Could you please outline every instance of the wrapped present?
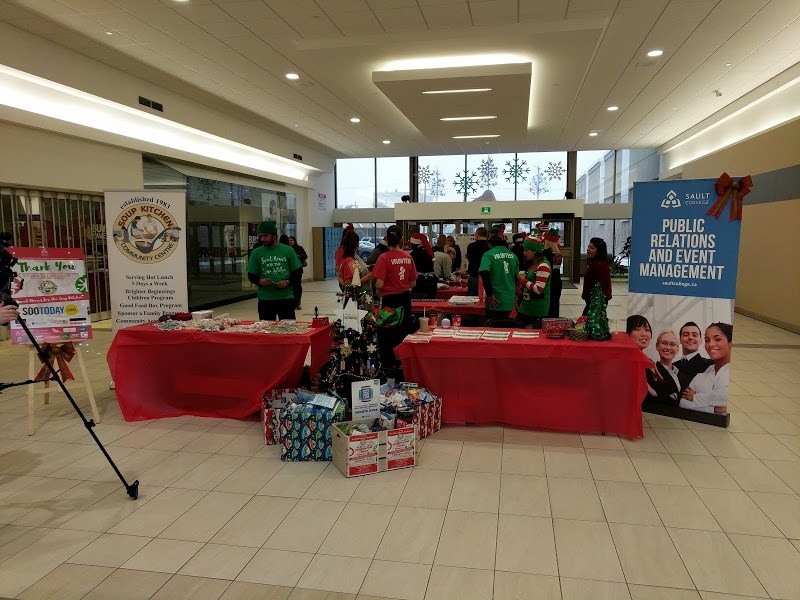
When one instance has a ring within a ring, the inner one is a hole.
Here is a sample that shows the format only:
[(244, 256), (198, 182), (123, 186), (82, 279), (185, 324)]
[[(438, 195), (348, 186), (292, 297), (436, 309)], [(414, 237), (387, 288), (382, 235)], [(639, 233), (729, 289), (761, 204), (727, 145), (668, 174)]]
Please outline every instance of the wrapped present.
[(291, 402), (295, 401), (299, 390), (289, 389), (272, 389), (263, 392), (260, 405), (260, 415), (263, 428), (266, 445), (274, 445), (280, 443), (277, 431), (277, 424), (280, 410), (284, 408)]
[(305, 404), (291, 404), (285, 409), (281, 410), (277, 420), (277, 433), (281, 449), (281, 461), (332, 461), (331, 434), (331, 426), (335, 423), (343, 420), (345, 411), (343, 402), (337, 401), (332, 408), (309, 403)]

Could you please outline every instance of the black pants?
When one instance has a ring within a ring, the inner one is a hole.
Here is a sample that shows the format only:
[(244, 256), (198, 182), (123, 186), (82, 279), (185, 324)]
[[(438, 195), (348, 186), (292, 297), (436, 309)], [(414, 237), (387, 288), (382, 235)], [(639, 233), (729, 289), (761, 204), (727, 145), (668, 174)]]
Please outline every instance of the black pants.
[(551, 274), (550, 293), (550, 303), (547, 317), (554, 318), (559, 317), (560, 307), (560, 298), (562, 294), (563, 285), (560, 269), (553, 269)]
[(505, 311), (491, 310), (487, 308), (485, 312), (487, 325), (491, 326), (491, 321), (498, 319), (508, 319), (511, 311)]
[(258, 308), (259, 320), (295, 320), (295, 298), (275, 300), (258, 300)]
[(293, 289), (294, 299), (295, 308), (299, 309), (301, 305), (301, 300), (303, 291), (302, 286), (302, 279), (299, 279), (296, 284), (293, 285)]
[(385, 296), (381, 299), (383, 308), (403, 308), (403, 319), (402, 323), (395, 327), (380, 327), (377, 332), (379, 357), (384, 368), (395, 368), (400, 364), (394, 353), (394, 348), (402, 342), (405, 337), (410, 331), (412, 321), (411, 292), (404, 292), (404, 293)]
[(523, 323), (527, 328), (538, 329), (542, 329), (542, 317), (535, 317), (524, 314), (517, 312), (517, 319)]

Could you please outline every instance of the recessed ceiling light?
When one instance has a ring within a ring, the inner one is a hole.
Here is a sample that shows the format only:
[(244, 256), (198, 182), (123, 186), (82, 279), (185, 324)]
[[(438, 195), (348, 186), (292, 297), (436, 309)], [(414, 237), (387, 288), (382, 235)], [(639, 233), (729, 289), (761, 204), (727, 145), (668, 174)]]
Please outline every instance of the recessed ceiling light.
[(460, 93), (474, 93), (492, 91), (492, 88), (472, 88), (470, 89), (461, 89), (439, 90), (435, 90), (423, 91), (422, 94), (437, 94)]
[(611, 112), (617, 111), (619, 108), (619, 107), (615, 105), (612, 105), (607, 107), (607, 110)]
[(426, 69), (436, 69), (511, 64), (529, 63), (531, 59), (519, 55), (504, 53), (489, 53), (485, 54), (430, 57), (394, 60), (388, 63), (380, 70), (385, 71), (419, 70)]
[(357, 117), (353, 117), (349, 120), (353, 123), (360, 123), (361, 119)]
[(647, 56), (652, 57), (658, 57), (662, 55), (664, 51), (657, 49), (655, 49), (648, 52), (647, 51)]
[(725, 66), (728, 67), (732, 66), (732, 63), (725, 63)]
[(290, 72), (285, 75), (286, 78), (292, 80), (297, 80), (301, 77), (296, 73)]
[(452, 136), (452, 139), (468, 139), (491, 138), (495, 138), (500, 137), (500, 134), (485, 134), (481, 135), (468, 135), (456, 136)]
[(496, 119), (498, 116), (470, 116), (468, 117), (448, 117), (440, 118), (440, 121), (459, 121), (480, 120), (485, 120)]
[(590, 137), (594, 137), (598, 136), (598, 132), (593, 131), (588, 134)]
[(389, 140), (383, 140), (382, 143), (386, 145), (391, 144), (391, 141)]
[(113, 35), (113, 32), (109, 31), (106, 31), (105, 34), (110, 36)]
[(299, 124), (298, 123), (294, 123), (293, 126), (295, 127), (299, 127)]

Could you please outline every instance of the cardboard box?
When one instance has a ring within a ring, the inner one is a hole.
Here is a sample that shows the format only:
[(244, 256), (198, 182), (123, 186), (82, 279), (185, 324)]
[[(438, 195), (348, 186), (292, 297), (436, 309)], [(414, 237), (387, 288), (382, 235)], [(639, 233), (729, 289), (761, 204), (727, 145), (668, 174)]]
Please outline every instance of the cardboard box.
[(346, 477), (352, 477), (416, 466), (416, 426), (411, 426), (362, 434), (346, 435), (345, 431), (355, 424), (361, 423), (371, 426), (374, 420), (341, 422), (331, 428), (333, 462)]
[[(422, 439), (432, 434), (441, 429), (442, 399), (438, 397), (434, 397), (434, 401), (430, 402), (423, 402), (412, 405), (413, 417), (412, 421), (417, 429), (417, 439)], [(399, 416), (397, 426), (403, 426), (409, 424)]]

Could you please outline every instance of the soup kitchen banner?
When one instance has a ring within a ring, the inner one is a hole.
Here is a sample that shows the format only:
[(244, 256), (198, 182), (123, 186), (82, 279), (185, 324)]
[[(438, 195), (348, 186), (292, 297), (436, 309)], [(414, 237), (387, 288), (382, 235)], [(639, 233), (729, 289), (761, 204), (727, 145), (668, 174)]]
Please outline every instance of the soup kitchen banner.
[(112, 312), (112, 326), (114, 330), (158, 319), (162, 315), (188, 311), (186, 232), (186, 203), (184, 190), (115, 190), (105, 192), (105, 210), (107, 223), (109, 272)]
[(727, 403), (731, 352), (733, 340), (732, 329), (741, 221), (741, 201), (750, 189), (749, 177), (736, 182), (725, 174), (720, 179), (680, 180), (634, 183), (627, 332), (646, 355), (654, 361), (647, 373), (648, 394), (643, 403), (643, 411), (726, 427), (729, 422)]

